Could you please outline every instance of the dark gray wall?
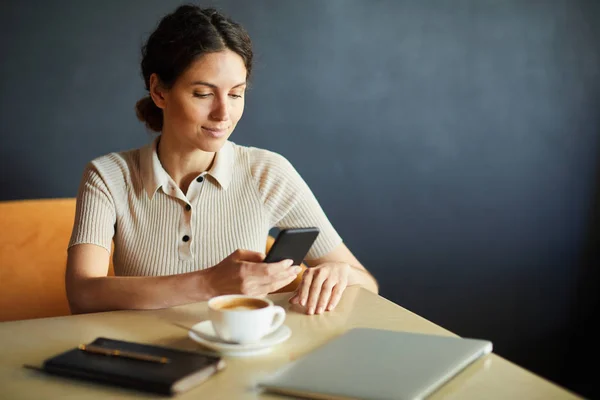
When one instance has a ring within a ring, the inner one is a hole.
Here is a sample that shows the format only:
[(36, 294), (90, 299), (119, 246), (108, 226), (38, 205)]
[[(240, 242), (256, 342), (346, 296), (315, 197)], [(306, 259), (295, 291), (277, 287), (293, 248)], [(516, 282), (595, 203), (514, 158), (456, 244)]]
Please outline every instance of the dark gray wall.
[[(348, 245), (380, 281), (382, 295), (459, 334), (492, 339), (499, 354), (579, 392), (592, 396), (591, 375), (579, 368), (576, 350), (586, 338), (597, 300), (598, 228), (598, 186), (600, 151), (600, 7), (597, 1), (552, 0), (368, 1), (263, 1), (222, 1), (215, 4), (247, 27), (255, 43), (256, 67), (246, 112), (233, 137), (234, 142), (273, 149), (289, 158), (305, 178)], [(143, 145), (149, 137), (132, 112), (136, 100), (144, 94), (138, 70), (140, 45), (162, 15), (174, 8), (178, 1), (87, 1), (2, 1), (0, 8), (0, 137), (1, 199), (75, 196), (84, 163), (99, 155)]]

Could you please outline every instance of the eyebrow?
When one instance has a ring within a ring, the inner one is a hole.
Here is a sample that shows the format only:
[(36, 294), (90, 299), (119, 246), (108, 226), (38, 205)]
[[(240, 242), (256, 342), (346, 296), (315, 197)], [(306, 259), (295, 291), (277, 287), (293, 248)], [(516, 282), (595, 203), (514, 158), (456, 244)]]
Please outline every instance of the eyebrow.
[[(190, 85), (194, 86), (197, 85), (201, 85), (210, 87), (216, 89), (218, 88), (217, 85), (213, 84), (203, 81), (195, 81)], [(232, 87), (234, 89), (247, 84), (245, 83), (247, 82), (241, 82), (243, 83), (236, 84), (236, 85)]]

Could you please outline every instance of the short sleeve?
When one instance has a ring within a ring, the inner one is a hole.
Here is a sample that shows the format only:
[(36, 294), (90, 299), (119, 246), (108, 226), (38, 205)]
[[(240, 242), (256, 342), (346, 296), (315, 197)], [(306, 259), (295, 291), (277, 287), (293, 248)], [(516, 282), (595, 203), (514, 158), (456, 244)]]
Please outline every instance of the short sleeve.
[(342, 243), (342, 239), (333, 227), (316, 198), (304, 180), (287, 159), (276, 153), (260, 149), (252, 149), (250, 156), (251, 172), (259, 191), (259, 195), (268, 215), (270, 226), (282, 229), (301, 227), (318, 227), (320, 232), (306, 258), (310, 260), (325, 256)]
[(84, 171), (78, 192), (76, 203), (76, 211), (73, 229), (69, 244), (69, 248), (78, 244), (94, 244), (103, 247), (110, 253), (111, 251), (111, 245), (115, 230), (116, 216), (115, 204), (106, 184), (96, 166), (92, 162), (87, 165)]

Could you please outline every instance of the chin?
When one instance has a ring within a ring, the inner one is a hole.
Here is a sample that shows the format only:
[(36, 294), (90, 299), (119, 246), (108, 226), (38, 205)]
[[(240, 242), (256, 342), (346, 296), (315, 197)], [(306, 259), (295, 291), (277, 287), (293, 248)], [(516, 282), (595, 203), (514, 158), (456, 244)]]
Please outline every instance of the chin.
[(197, 147), (201, 150), (207, 152), (213, 152), (215, 153), (221, 150), (221, 149), (227, 141), (229, 137), (225, 137), (223, 138), (218, 139), (210, 138), (203, 138)]

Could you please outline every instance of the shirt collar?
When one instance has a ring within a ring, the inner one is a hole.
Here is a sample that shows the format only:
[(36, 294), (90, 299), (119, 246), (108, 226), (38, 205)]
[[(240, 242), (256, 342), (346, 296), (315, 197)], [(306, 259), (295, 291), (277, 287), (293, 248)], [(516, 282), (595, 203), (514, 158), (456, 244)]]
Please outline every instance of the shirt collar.
[[(166, 186), (171, 178), (161, 165), (157, 152), (157, 147), (160, 137), (160, 135), (150, 143), (142, 148), (140, 152), (140, 170), (144, 187), (150, 199), (152, 199), (157, 190), (162, 186)], [(207, 174), (213, 177), (222, 188), (226, 190), (231, 182), (234, 168), (235, 154), (232, 142), (227, 141), (223, 146), (216, 154), (213, 164)]]
[(207, 174), (211, 175), (219, 184), (225, 191), (230, 184), (233, 176), (235, 159), (235, 152), (233, 143), (228, 140), (216, 154), (214, 162)]

